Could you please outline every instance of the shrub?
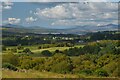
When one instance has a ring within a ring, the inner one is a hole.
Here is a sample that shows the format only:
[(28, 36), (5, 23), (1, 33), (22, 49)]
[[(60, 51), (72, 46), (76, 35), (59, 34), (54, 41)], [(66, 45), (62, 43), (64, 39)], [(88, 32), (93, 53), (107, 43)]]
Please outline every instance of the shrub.
[(9, 63), (16, 66), (17, 64), (18, 66), (19, 58), (19, 57), (11, 53), (7, 53), (9, 54), (3, 54), (2, 57), (2, 63)]
[(94, 72), (98, 75), (96, 76), (105, 77), (106, 77), (110, 75), (107, 73), (108, 72), (102, 69), (99, 69)]
[(82, 73), (86, 75), (91, 75), (92, 74), (92, 70), (88, 69), (86, 69), (79, 72)]
[(40, 65), (36, 65), (33, 69), (37, 70), (42, 71), (46, 68), (43, 67), (46, 67), (42, 64), (38, 64)]
[(55, 53), (59, 53), (61, 52), (57, 49), (56, 51), (55, 49)]
[(19, 46), (18, 44), (17, 49), (20, 50), (24, 49), (24, 47), (20, 45)]
[(40, 47), (39, 45), (38, 49), (42, 49), (41, 45)]
[(23, 59), (25, 60), (21, 61), (21, 63), (20, 67), (23, 69), (33, 69), (31, 68), (35, 67), (35, 65), (36, 65), (34, 61), (27, 59)]
[(5, 51), (6, 51), (6, 46), (2, 45), (2, 50)]
[(5, 68), (15, 71), (18, 69), (13, 65), (9, 63), (4, 63), (3, 62), (2, 67)]
[(49, 50), (45, 50), (41, 52), (41, 55), (44, 56), (49, 56), (47, 57), (52, 56), (52, 54)]
[(72, 71), (73, 67), (71, 60), (68, 56), (58, 53), (59, 54), (55, 54), (49, 61), (48, 65), (50, 65), (51, 71), (59, 73), (68, 73)]
[(23, 50), (23, 52), (28, 54), (32, 54), (31, 50), (28, 48), (27, 48)]
[(117, 68), (113, 71), (112, 76), (115, 77), (119, 77), (120, 76), (120, 72), (118, 68)]
[(71, 72), (72, 68), (72, 64), (71, 64), (66, 61), (63, 61), (57, 64), (54, 64), (52, 68), (52, 71), (54, 72), (61, 73), (65, 73), (63, 74)]
[(98, 53), (101, 49), (100, 50), (100, 46), (96, 45), (87, 45), (83, 47), (84, 53), (97, 54), (98, 54)]
[(16, 47), (15, 49), (14, 47), (12, 50), (11, 48), (11, 52), (16, 53), (17, 51)]

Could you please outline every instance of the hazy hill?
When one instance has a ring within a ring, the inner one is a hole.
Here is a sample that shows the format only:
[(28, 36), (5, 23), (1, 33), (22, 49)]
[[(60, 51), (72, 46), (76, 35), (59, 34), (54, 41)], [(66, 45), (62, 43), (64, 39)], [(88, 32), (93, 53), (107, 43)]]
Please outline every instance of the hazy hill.
[(37, 26), (33, 26), (27, 27), (19, 25), (5, 24), (7, 25), (3, 25), (2, 27), (3, 29), (4, 27), (3, 32), (11, 32), (26, 33), (35, 33), (39, 34), (44, 33), (44, 34), (51, 33), (57, 33), (72, 34), (82, 34), (90, 32), (105, 31), (111, 31), (118, 30), (118, 25), (111, 24), (100, 26), (78, 26), (74, 28), (62, 29), (54, 29), (41, 27)]

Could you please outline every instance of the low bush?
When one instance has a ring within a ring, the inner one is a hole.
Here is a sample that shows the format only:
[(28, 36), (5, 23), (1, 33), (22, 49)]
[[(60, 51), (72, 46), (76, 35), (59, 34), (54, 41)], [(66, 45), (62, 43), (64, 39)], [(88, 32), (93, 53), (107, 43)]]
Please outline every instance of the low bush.
[(98, 75), (96, 76), (102, 77), (106, 77), (110, 75), (107, 73), (108, 72), (102, 69), (99, 69), (94, 72)]
[(49, 56), (47, 57), (52, 56), (52, 54), (49, 50), (45, 50), (41, 52), (41, 56)]
[(17, 69), (15, 66), (9, 63), (3, 63), (2, 66), (2, 68), (10, 69), (11, 70), (16, 71)]

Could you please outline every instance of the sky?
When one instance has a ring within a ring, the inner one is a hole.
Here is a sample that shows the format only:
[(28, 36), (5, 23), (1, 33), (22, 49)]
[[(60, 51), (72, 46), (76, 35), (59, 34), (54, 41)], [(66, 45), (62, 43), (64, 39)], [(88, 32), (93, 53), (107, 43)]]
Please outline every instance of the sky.
[[(58, 29), (73, 28), (80, 26), (80, 27), (89, 26), (93, 26), (95, 27), (102, 26), (110, 24), (113, 24), (118, 25), (118, 3), (114, 3), (110, 1), (114, 1), (113, 0), (109, 0), (109, 2), (105, 2), (108, 0), (101, 0), (97, 1), (93, 0), (87, 0), (84, 2), (71, 3), (69, 2), (63, 3), (65, 2), (48, 2), (53, 0), (44, 0), (45, 1), (43, 2), (36, 2), (39, 1), (39, 0), (35, 0), (32, 2), (33, 0), (30, 2), (3, 2), (0, 6), (2, 9), (0, 11), (2, 14), (2, 22), (4, 26), (4, 24), (8, 24), (21, 25), (26, 27), (33, 26), (37, 26), (41, 27)], [(119, 0), (114, 0), (116, 2)], [(44, 1), (42, 0), (40, 0), (40, 1)], [(89, 2), (86, 2), (87, 1)]]
[(68, 2), (73, 1), (77, 2), (75, 1), (79, 2), (77, 1), (84, 2), (82, 1), (95, 2), (119, 2), (119, 0), (0, 0), (4, 2), (6, 1), (17, 2), (65, 2), (63, 1)]

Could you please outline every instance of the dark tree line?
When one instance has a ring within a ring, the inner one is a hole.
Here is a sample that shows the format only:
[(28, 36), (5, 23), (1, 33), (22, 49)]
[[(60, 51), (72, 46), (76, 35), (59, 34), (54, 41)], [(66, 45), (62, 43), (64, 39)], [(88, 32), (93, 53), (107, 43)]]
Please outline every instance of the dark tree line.
[(84, 35), (66, 34), (41, 34), (25, 33), (17, 33), (3, 32), (2, 37), (3, 38), (2, 41), (3, 45), (8, 46), (16, 46), (20, 44), (24, 46), (25, 45), (31, 45), (46, 44), (55, 44), (63, 42), (75, 44), (78, 44), (81, 40), (82, 42), (82, 43), (94, 41), (101, 40), (120, 40), (120, 33), (116, 31), (106, 31), (104, 32), (88, 33)]

